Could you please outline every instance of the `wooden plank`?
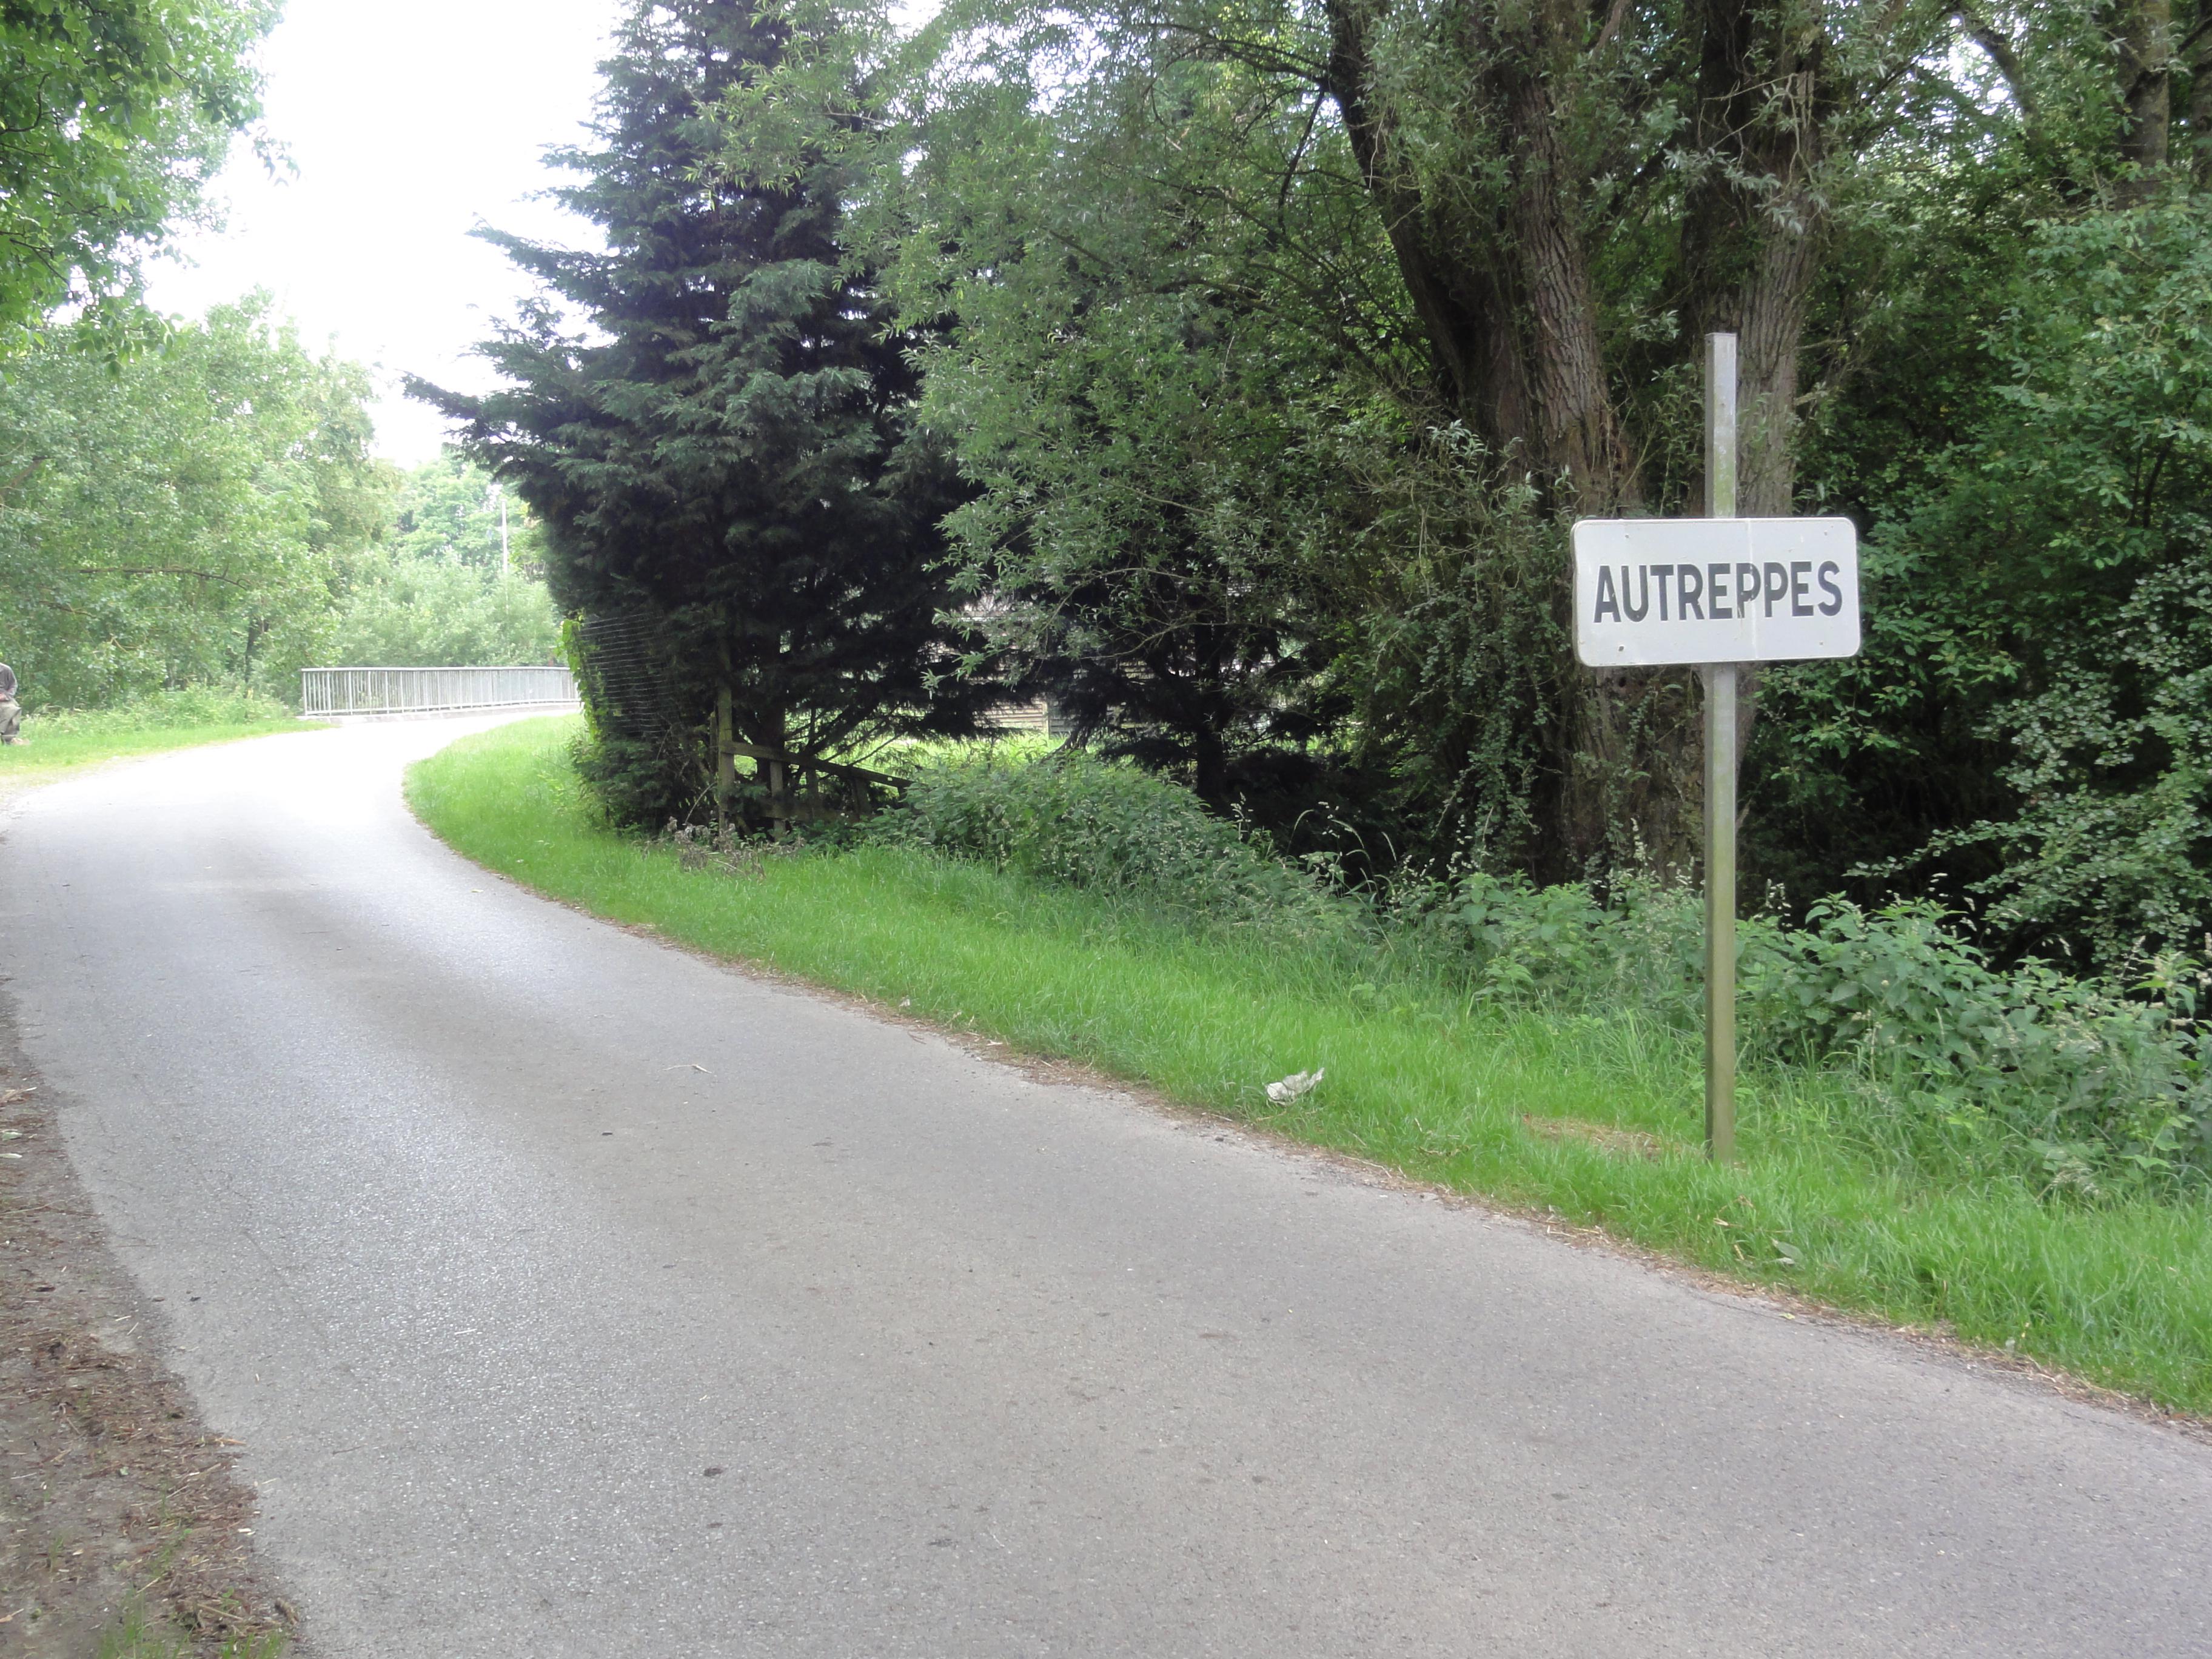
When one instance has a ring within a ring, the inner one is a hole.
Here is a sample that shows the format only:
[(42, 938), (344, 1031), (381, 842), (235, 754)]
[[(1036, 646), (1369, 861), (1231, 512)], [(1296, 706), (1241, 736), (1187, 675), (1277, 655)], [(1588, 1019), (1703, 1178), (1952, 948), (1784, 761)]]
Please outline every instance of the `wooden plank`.
[(862, 768), (824, 760), (805, 760), (789, 754), (734, 740), (727, 745), (731, 753), (768, 763), (780, 763), (795, 772), (815, 770), (903, 787), (908, 787), (910, 780)]

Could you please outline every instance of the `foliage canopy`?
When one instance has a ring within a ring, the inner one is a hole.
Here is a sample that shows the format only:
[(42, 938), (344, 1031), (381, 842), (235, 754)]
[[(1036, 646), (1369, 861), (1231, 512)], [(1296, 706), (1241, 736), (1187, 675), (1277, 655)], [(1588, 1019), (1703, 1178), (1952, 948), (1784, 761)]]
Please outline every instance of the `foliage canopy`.
[[(868, 269), (848, 261), (842, 228), (868, 91), (839, 70), (850, 62), (834, 19), (816, 28), (726, 0), (635, 4), (617, 32), (592, 147), (559, 153), (556, 162), (580, 178), (558, 198), (605, 232), (606, 252), (586, 253), (492, 236), (550, 296), (485, 349), (507, 388), (480, 398), (416, 388), (465, 424), (469, 448), (512, 484), (544, 524), (552, 590), (568, 611), (645, 623), (656, 719), (603, 707), (604, 755), (628, 779), (620, 798), (656, 817), (703, 793), (704, 730), (726, 697), (734, 739), (769, 754), (810, 759), (880, 734), (962, 731), (971, 722), (981, 690), (956, 677), (940, 521), (958, 493), (941, 449), (914, 428), (912, 340), (898, 331)], [(767, 98), (768, 143), (749, 155), (719, 119), (724, 98), (757, 95), (789, 69), (828, 100)], [(567, 325), (553, 301), (568, 306), (587, 330)]]
[[(277, 17), (276, 0), (0, 0), (0, 343), (33, 325), (49, 311), (69, 301), (94, 307), (131, 292), (139, 262), (178, 221), (199, 210), (202, 192), (238, 135), (259, 116), (260, 78), (248, 55)], [(127, 328), (127, 312), (108, 317)]]

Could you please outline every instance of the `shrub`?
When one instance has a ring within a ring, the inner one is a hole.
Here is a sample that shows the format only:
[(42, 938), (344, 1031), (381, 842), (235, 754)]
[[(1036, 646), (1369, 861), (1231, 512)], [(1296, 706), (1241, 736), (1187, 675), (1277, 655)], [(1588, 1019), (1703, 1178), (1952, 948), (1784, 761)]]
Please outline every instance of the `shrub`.
[[(1801, 928), (1755, 915), (1740, 923), (1739, 1036), (1751, 1071), (1820, 1071), (1843, 1085), (1840, 1129), (1879, 1156), (2027, 1182), (2042, 1192), (2087, 1199), (2111, 1191), (2166, 1190), (2212, 1181), (2212, 1090), (2197, 1005), (2205, 979), (2179, 956), (2154, 962), (2131, 995), (2111, 981), (2075, 979), (2039, 962), (1997, 970), (1935, 903), (1907, 900), (1873, 910), (1832, 899), (1815, 906)], [(1324, 943), (1358, 965), (1353, 978), (1419, 980), (1476, 1005), (1528, 1006), (1589, 1017), (1638, 1016), (1688, 1041), (1702, 1021), (1703, 923), (1700, 896), (1684, 884), (1626, 879), (1607, 892), (1468, 871), (1445, 881), (1406, 882), (1379, 902), (1334, 890), (1203, 808), (1179, 786), (1079, 753), (959, 750), (925, 758), (902, 808), (876, 823), (872, 835), (1045, 879), (1124, 896), (1194, 921)]]
[(1341, 933), (1358, 920), (1358, 908), (1245, 838), (1237, 825), (1208, 813), (1188, 790), (1124, 764), (1103, 762), (1079, 750), (1031, 751), (973, 748), (934, 754), (915, 767), (902, 807), (878, 822), (879, 837), (976, 860), (1040, 878), (1136, 898), (1154, 907), (1209, 924), (1309, 933)]
[(1703, 936), (1699, 900), (1680, 885), (1632, 879), (1616, 886), (1607, 903), (1579, 883), (1539, 888), (1520, 876), (1500, 877), (1477, 870), (1444, 884), (1401, 884), (1389, 907), (1397, 928), (1413, 934), (1431, 964), (1465, 976), (1474, 1000), (1535, 1000), (1592, 1010), (1632, 1006), (1682, 1026), (1699, 1018)]
[(2035, 961), (2001, 972), (1952, 929), (1941, 906), (1906, 900), (1870, 912), (1838, 899), (1815, 905), (1804, 930), (1766, 929), (1743, 957), (1742, 987), (1751, 1030), (1773, 1057), (1809, 1064), (1851, 1062), (1869, 1085), (1869, 1099), (1965, 1144), (1994, 1140), (2027, 1155), (2051, 1186), (2094, 1194), (2102, 1182), (2170, 1183), (2212, 1177), (2212, 1112), (2202, 1064), (2193, 967), (2175, 956), (2160, 960), (2133, 998), (2109, 981), (2078, 980)]
[[(2154, 962), (2135, 997), (2109, 981), (2077, 980), (2039, 962), (1996, 970), (1935, 903), (1905, 900), (1872, 911), (1835, 898), (1815, 905), (1802, 929), (1754, 915), (1740, 925), (1739, 1039), (1752, 1064), (1841, 1070), (1855, 1079), (1856, 1132), (1902, 1156), (1945, 1155), (2020, 1171), (2051, 1188), (2093, 1195), (2106, 1184), (2168, 1185), (2212, 1179), (2212, 1083), (2207, 1080), (2195, 966), (2175, 956)], [(1628, 884), (1604, 903), (1579, 884), (1547, 888), (1475, 872), (1424, 894), (1401, 896), (1398, 915), (1445, 967), (1455, 951), (1474, 1000), (1519, 1001), (1599, 1013), (1632, 1008), (1683, 1031), (1694, 1030), (1702, 1017), (1702, 915), (1698, 897), (1686, 887)]]
[(672, 821), (688, 824), (711, 811), (712, 780), (702, 762), (703, 736), (690, 728), (674, 727), (657, 737), (632, 736), (616, 730), (586, 728), (571, 744), (571, 762), (608, 821), (616, 827), (647, 830)]

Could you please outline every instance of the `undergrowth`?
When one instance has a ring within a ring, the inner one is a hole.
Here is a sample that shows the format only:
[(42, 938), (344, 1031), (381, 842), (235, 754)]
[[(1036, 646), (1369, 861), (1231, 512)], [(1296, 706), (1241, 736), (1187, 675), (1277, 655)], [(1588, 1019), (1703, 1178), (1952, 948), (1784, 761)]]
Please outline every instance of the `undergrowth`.
[[(1963, 1178), (2018, 1179), (2053, 1200), (2201, 1190), (2212, 1178), (2212, 1096), (2198, 1005), (2207, 981), (2200, 964), (2172, 954), (2142, 962), (2134, 986), (2075, 979), (2040, 963), (1994, 969), (1940, 907), (1909, 898), (1871, 911), (1838, 899), (1817, 904), (1802, 928), (1753, 915), (1740, 928), (1740, 1034), (1745, 1066), (1828, 1074), (1826, 1132), (1857, 1142), (1869, 1155)], [(1626, 881), (1602, 897), (1580, 884), (1544, 888), (1478, 871), (1362, 893), (1332, 885), (1325, 860), (1294, 867), (1171, 783), (1079, 753), (976, 748), (925, 759), (902, 807), (869, 827), (874, 837), (1139, 902), (1200, 927), (1334, 954), (1354, 984), (1422, 984), (1463, 1004), (1620, 1020), (1688, 1036), (1702, 1021), (1702, 913), (1698, 894), (1682, 884)]]
[(107, 708), (92, 709), (41, 708), (26, 720), (26, 735), (88, 735), (191, 727), (222, 726), (293, 721), (295, 712), (282, 702), (256, 693), (202, 687), (161, 692)]

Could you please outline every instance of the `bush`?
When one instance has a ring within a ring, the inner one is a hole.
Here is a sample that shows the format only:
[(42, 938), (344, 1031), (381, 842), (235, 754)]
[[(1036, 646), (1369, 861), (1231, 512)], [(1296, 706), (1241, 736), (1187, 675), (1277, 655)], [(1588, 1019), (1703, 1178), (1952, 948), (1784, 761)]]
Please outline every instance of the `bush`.
[[(1872, 911), (1834, 898), (1815, 905), (1802, 929), (1747, 917), (1739, 929), (1739, 1030), (1744, 1056), (1752, 1065), (1842, 1070), (1856, 1079), (1854, 1132), (1896, 1155), (2014, 1170), (2052, 1188), (2093, 1195), (2106, 1185), (2167, 1186), (2212, 1179), (2212, 1095), (2197, 1013), (2202, 985), (2194, 965), (2175, 956), (2154, 962), (2134, 997), (2110, 981), (2076, 980), (2039, 962), (1996, 970), (1935, 903), (1905, 900)], [(1478, 872), (1401, 902), (1398, 914), (1440, 964), (1457, 952), (1474, 1000), (1517, 1001), (1596, 1013), (1632, 1009), (1687, 1033), (1702, 1021), (1702, 914), (1698, 896), (1686, 888), (1631, 884), (1604, 903), (1578, 884), (1547, 888)]]
[[(1878, 1157), (2027, 1182), (2045, 1194), (2091, 1199), (2108, 1192), (2166, 1191), (2212, 1181), (2212, 1086), (2197, 1008), (2206, 978), (2179, 956), (2151, 963), (2132, 995), (2112, 981), (2075, 979), (2039, 962), (1997, 970), (1936, 904), (1911, 900), (1871, 910), (1834, 899), (1814, 906), (1802, 928), (1755, 915), (1740, 924), (1739, 1036), (1750, 1072), (1820, 1071), (1843, 1083), (1844, 1118), (1828, 1124)], [(1379, 902), (1333, 890), (1204, 810), (1187, 789), (1083, 753), (965, 750), (924, 760), (902, 808), (877, 823), (873, 835), (1052, 881), (1121, 895), (1203, 925), (1267, 933), (1357, 954), (1358, 979), (1421, 981), (1465, 1000), (1598, 1018), (1637, 1017), (1689, 1042), (1702, 1023), (1703, 923), (1700, 896), (1685, 884), (1628, 880), (1601, 898), (1589, 888), (1469, 871), (1444, 882), (1407, 883)]]
[(2195, 967), (2175, 956), (2156, 962), (2134, 998), (2108, 981), (2075, 979), (2037, 961), (2001, 972), (1952, 929), (1940, 906), (1909, 900), (1870, 911), (1837, 899), (1814, 906), (1805, 930), (1760, 929), (1752, 933), (1741, 977), (1751, 1032), (1773, 1058), (1805, 1064), (1852, 1063), (1869, 1085), (1869, 1098), (1907, 1120), (1898, 1127), (1934, 1133), (1961, 1149), (1993, 1142), (2027, 1158), (2048, 1186), (2094, 1195), (2105, 1182), (2165, 1185), (2212, 1177), (2212, 1112), (2202, 1060)]
[(1359, 908), (1246, 839), (1236, 825), (1208, 813), (1188, 790), (1125, 764), (1103, 762), (1080, 750), (970, 748), (929, 755), (918, 767), (901, 807), (878, 822), (878, 838), (973, 860), (1041, 878), (1137, 898), (1149, 905), (1206, 924), (1310, 933), (1345, 932), (1358, 920)]
[(712, 781), (702, 759), (704, 735), (680, 726), (653, 738), (633, 736), (612, 729), (586, 729), (571, 747), (572, 763), (609, 822), (622, 829), (653, 830), (672, 821), (690, 824), (711, 805)]
[(1630, 1006), (1662, 1015), (1668, 1024), (1691, 1024), (1699, 1017), (1703, 935), (1698, 900), (1687, 889), (1645, 881), (1620, 885), (1608, 907), (1581, 884), (1540, 887), (1518, 876), (1503, 878), (1477, 870), (1446, 884), (1401, 884), (1391, 905), (1394, 923), (1418, 940), (1424, 957), (1445, 971), (1467, 977), (1473, 1000), (1532, 1000), (1571, 1004), (1579, 1009)]

